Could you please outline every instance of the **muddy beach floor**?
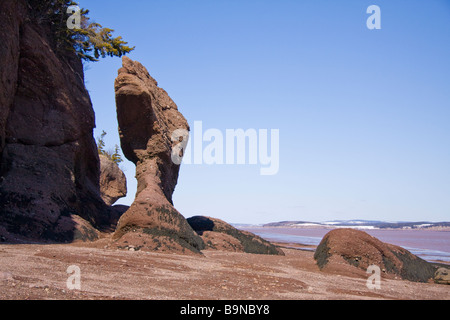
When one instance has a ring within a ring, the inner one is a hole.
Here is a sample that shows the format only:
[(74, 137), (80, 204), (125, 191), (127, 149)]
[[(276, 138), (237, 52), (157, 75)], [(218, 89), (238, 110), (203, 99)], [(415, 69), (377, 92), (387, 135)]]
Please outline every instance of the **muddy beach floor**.
[[(381, 289), (370, 289), (366, 286), (368, 275), (358, 273), (353, 276), (329, 274), (319, 270), (313, 258), (313, 252), (284, 247), (285, 256), (272, 256), (212, 251), (203, 251), (203, 255), (186, 255), (105, 249), (101, 243), (94, 244), (34, 245), (0, 245), (0, 299), (7, 300), (176, 300), (347, 300), (371, 299), (408, 300), (450, 300), (450, 286), (431, 283), (417, 283), (396, 279), (382, 279)], [(68, 267), (74, 265), (80, 268), (80, 290), (70, 290), (67, 286), (67, 280), (72, 274), (67, 273)]]

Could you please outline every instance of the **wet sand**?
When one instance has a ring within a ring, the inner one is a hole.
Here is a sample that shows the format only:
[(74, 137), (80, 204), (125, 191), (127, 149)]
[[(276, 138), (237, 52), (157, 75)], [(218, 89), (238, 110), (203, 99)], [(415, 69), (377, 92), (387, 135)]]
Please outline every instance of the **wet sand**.
[[(322, 300), (399, 299), (404, 300), (415, 299), (450, 300), (450, 291), (448, 286), (431, 283), (416, 283), (400, 280), (382, 280), (380, 291), (367, 288), (365, 275), (344, 276), (322, 273), (316, 265), (311, 251), (284, 248), (285, 256), (273, 256), (213, 251), (204, 251), (202, 255), (185, 255), (124, 251), (105, 249), (101, 241), (93, 244), (47, 245), (0, 245), (0, 298), (19, 300), (27, 299), (40, 300), (54, 299), (63, 300), (83, 299), (108, 300), (213, 300), (221, 299), (234, 300)], [(79, 266), (81, 273), (81, 290), (69, 290), (66, 283), (69, 276), (66, 269), (72, 265)], [(287, 248), (296, 244), (281, 244)]]

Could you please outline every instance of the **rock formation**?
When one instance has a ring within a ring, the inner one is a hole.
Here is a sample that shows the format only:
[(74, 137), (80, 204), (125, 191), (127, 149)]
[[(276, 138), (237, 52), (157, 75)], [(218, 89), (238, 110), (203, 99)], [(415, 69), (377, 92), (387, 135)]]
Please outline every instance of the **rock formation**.
[(450, 285), (450, 268), (441, 267), (435, 272), (434, 279), (435, 283), (439, 284), (443, 284)]
[(252, 233), (239, 230), (227, 223), (221, 220), (213, 218), (200, 216), (196, 216), (188, 219), (187, 220), (191, 226), (203, 239), (207, 248), (218, 250), (236, 252), (243, 252), (257, 254), (284, 255), (284, 252), (271, 243)]
[(116, 163), (111, 160), (105, 155), (100, 155), (100, 189), (101, 197), (107, 206), (112, 206), (119, 199), (127, 195), (127, 183), (126, 176)]
[[(93, 133), (95, 122), (94, 113), (89, 96), (84, 84), (82, 63), (74, 52), (57, 52), (54, 38), (50, 26), (34, 17), (28, 2), (23, 0), (1, 0), (0, 5), (0, 194), (0, 222), (5, 238), (23, 237), (42, 240), (71, 241), (77, 234), (83, 238), (92, 238), (96, 230), (89, 226), (99, 227), (108, 223), (108, 209), (100, 198), (99, 185), (99, 160)], [(77, 230), (78, 222), (84, 219), (83, 228)]]
[(314, 257), (318, 265), (322, 271), (341, 274), (354, 273), (357, 269), (361, 270), (360, 274), (364, 274), (368, 267), (372, 265), (378, 266), (382, 272), (383, 276), (390, 278), (398, 277), (407, 280), (418, 282), (427, 282), (433, 278), (437, 268), (436, 266), (414, 255), (405, 249), (394, 245), (385, 243), (360, 230), (348, 229), (336, 229), (326, 234), (317, 248)]
[(129, 209), (120, 219), (114, 237), (116, 246), (121, 247), (148, 250), (163, 250), (197, 252), (205, 247), (202, 240), (191, 228), (184, 217), (173, 207), (172, 196), (177, 182), (180, 166), (172, 161), (172, 150), (179, 141), (172, 141), (172, 135), (177, 129), (189, 130), (188, 123), (179, 111), (176, 105), (165, 91), (158, 87), (157, 83), (140, 63), (124, 57), (123, 66), (119, 71), (115, 84), (116, 100), (120, 136), (122, 149), (126, 158), (136, 164), (137, 191), (135, 200)]

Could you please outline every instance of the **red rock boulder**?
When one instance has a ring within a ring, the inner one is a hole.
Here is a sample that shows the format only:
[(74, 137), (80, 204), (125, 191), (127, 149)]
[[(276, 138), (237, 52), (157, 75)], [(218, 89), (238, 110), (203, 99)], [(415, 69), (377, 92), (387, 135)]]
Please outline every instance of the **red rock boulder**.
[(417, 282), (426, 282), (433, 279), (436, 269), (434, 265), (414, 255), (405, 249), (391, 244), (385, 243), (363, 231), (351, 229), (335, 229), (324, 236), (320, 244), (317, 248), (314, 257), (319, 267), (322, 271), (339, 274), (347, 274), (352, 275), (357, 274), (364, 276), (369, 266), (374, 265), (378, 266), (385, 277), (392, 278), (396, 277)]
[(172, 150), (179, 142), (172, 139), (173, 131), (180, 130), (189, 131), (188, 123), (166, 91), (158, 87), (157, 83), (140, 63), (124, 57), (123, 66), (120, 70), (115, 83), (116, 101), (121, 143), (125, 157), (136, 164), (137, 191), (135, 200), (131, 206), (120, 219), (114, 237), (116, 246), (125, 248), (130, 247), (146, 250), (192, 252), (198, 252), (205, 247), (202, 239), (195, 233), (185, 219), (173, 206), (172, 197), (177, 182), (180, 166), (172, 160)]

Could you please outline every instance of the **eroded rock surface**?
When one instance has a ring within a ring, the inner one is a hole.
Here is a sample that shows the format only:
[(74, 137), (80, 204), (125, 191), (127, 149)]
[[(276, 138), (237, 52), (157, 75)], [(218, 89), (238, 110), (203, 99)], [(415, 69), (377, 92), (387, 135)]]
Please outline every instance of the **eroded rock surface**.
[(361, 270), (363, 275), (370, 265), (378, 266), (384, 276), (393, 278), (398, 277), (407, 280), (418, 282), (427, 282), (433, 279), (437, 267), (430, 263), (414, 255), (405, 249), (391, 244), (385, 243), (363, 231), (351, 229), (335, 229), (326, 234), (320, 244), (317, 248), (314, 257), (318, 266), (323, 271), (340, 274), (352, 273), (357, 269)]
[(224, 251), (239, 252), (243, 252), (257, 254), (284, 255), (283, 251), (269, 242), (254, 234), (246, 231), (242, 231), (219, 219), (201, 216), (197, 216), (187, 219), (187, 221), (191, 226), (203, 239), (207, 248)]
[(172, 203), (172, 196), (177, 182), (180, 166), (172, 161), (172, 150), (180, 141), (172, 141), (172, 134), (178, 129), (189, 131), (188, 123), (166, 91), (158, 87), (157, 83), (140, 63), (124, 57), (123, 66), (120, 70), (115, 83), (116, 101), (120, 136), (122, 149), (126, 158), (136, 164), (137, 192), (135, 200), (126, 213), (120, 218), (114, 238), (118, 247), (146, 250), (196, 252), (204, 248), (204, 244), (202, 240), (192, 229), (185, 219), (174, 207)]
[(441, 267), (435, 272), (434, 279), (435, 283), (442, 284), (450, 285), (450, 268)]
[(0, 5), (0, 195), (0, 222), (4, 239), (14, 239), (25, 238), (34, 240), (69, 241), (79, 238), (94, 238), (95, 229), (109, 223), (108, 209), (100, 197), (99, 186), (99, 160), (93, 133), (95, 119), (90, 97), (85, 87), (82, 63), (73, 51), (58, 51), (54, 34), (45, 19), (37, 19), (35, 10), (27, 0), (1, 0)]
[(126, 177), (124, 173), (117, 164), (104, 155), (100, 155), (100, 166), (101, 170), (100, 175), (100, 188), (101, 196), (104, 202), (109, 206), (111, 206), (115, 203), (121, 198), (127, 196), (127, 182)]

